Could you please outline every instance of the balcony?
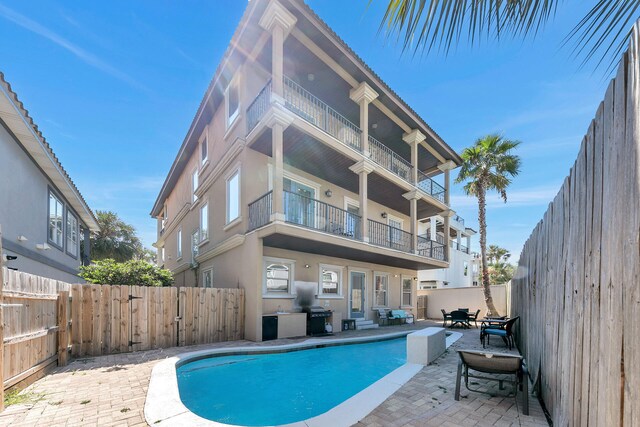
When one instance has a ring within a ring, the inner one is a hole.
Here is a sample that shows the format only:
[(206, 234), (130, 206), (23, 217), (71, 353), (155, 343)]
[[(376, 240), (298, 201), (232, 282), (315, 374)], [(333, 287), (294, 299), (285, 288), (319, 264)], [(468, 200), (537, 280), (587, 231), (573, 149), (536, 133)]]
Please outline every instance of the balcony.
[[(352, 213), (332, 205), (288, 191), (284, 191), (283, 199), (285, 222), (294, 225), (359, 242), (365, 242), (361, 235), (361, 216)], [(412, 249), (412, 234), (400, 229), (369, 219), (368, 224), (368, 230), (369, 244), (402, 252), (415, 255)], [(271, 215), (273, 211), (273, 192), (271, 191), (249, 204), (249, 232), (271, 223)], [(446, 253), (444, 244), (430, 240), (418, 235), (417, 255), (440, 261), (446, 261)]]
[[(362, 144), (362, 131), (358, 126), (287, 76), (284, 76), (284, 106), (295, 115), (328, 134), (345, 146), (361, 154), (363, 153)], [(368, 136), (370, 159), (381, 167), (428, 194), (444, 204), (445, 198), (445, 190), (442, 186), (420, 171), (418, 171), (418, 180), (414, 183), (411, 163), (372, 136)], [(256, 127), (271, 105), (271, 81), (269, 81), (249, 106), (247, 110), (247, 124), (249, 133)]]

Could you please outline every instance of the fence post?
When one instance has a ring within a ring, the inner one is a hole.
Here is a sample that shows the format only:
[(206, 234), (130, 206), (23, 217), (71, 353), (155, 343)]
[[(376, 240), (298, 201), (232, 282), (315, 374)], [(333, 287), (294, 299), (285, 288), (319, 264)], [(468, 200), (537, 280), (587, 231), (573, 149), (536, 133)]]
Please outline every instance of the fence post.
[(64, 366), (67, 364), (68, 354), (68, 326), (67, 315), (69, 299), (69, 291), (60, 291), (58, 295), (57, 306), (58, 341), (58, 366)]
[(3, 308), (2, 302), (3, 302), (2, 292), (4, 283), (3, 265), (2, 244), (2, 230), (0, 224), (0, 412), (4, 411), (4, 380), (3, 376), (4, 368), (4, 331)]

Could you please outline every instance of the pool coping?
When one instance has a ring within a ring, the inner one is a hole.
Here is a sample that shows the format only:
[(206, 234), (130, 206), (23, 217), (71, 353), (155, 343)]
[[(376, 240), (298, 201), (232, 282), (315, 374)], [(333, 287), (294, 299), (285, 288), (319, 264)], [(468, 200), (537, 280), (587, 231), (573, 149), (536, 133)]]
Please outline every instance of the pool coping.
[[(244, 346), (221, 348), (214, 348), (183, 353), (157, 363), (152, 371), (144, 408), (145, 419), (150, 426), (177, 426), (241, 427), (240, 426), (221, 423), (203, 418), (190, 411), (180, 399), (176, 368), (185, 363), (213, 355), (248, 354), (281, 352), (314, 348), (321, 346), (370, 342), (403, 337), (417, 330), (411, 330), (373, 336), (327, 339), (310, 339), (296, 343), (267, 346)], [(358, 393), (326, 412), (306, 420), (284, 425), (290, 427), (350, 426), (355, 424), (371, 412), (420, 371), (425, 365), (405, 363)], [(447, 348), (463, 335), (458, 332), (452, 332), (445, 338)]]

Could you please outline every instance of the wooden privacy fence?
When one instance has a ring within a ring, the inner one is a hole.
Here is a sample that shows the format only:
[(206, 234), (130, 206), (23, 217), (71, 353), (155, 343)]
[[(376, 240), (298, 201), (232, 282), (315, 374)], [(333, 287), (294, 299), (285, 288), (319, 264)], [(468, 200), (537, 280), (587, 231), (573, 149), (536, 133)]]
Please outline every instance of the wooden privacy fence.
[(69, 354), (73, 357), (95, 356), (127, 352), (244, 339), (244, 289), (154, 287), (71, 284), (1, 268), (0, 278), (4, 277), (0, 287), (0, 297), (2, 317), (0, 323), (0, 352), (2, 391), (30, 378), (30, 382), (52, 364), (65, 365)]
[(524, 246), (519, 262), (519, 267), (510, 289), (512, 315), (521, 315), (516, 340), (529, 365), (529, 371), (556, 426), (639, 426), (640, 420), (640, 224), (638, 211), (640, 207), (640, 146), (639, 117), (640, 87), (639, 28), (636, 22), (630, 44), (582, 143), (577, 159), (561, 189)]

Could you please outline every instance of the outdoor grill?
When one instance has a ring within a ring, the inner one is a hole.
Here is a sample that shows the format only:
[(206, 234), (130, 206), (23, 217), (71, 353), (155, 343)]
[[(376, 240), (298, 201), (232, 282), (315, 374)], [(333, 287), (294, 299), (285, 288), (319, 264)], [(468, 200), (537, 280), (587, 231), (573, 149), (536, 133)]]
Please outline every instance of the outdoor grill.
[(307, 315), (307, 335), (323, 335), (327, 334), (325, 327), (326, 320), (332, 315), (332, 310), (327, 310), (322, 307), (318, 306), (307, 306), (302, 308), (302, 312), (305, 312)]

